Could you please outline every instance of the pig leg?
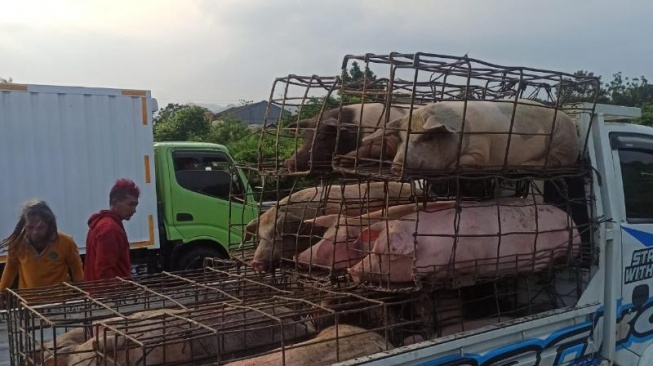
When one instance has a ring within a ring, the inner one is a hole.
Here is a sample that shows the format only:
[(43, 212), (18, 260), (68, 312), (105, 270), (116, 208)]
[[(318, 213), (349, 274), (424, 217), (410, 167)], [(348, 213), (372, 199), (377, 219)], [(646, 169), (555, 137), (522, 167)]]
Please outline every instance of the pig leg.
[[(488, 162), (489, 151), (484, 154), (483, 152), (479, 151), (472, 151), (460, 156), (459, 166), (464, 167), (471, 167), (476, 168), (480, 167), (487, 166)], [(451, 168), (454, 168), (456, 162), (454, 158)]]
[[(460, 157), (459, 165), (462, 167), (475, 167), (473, 168), (487, 166), (491, 156), (491, 136), (476, 136), (472, 135), (470, 136), (464, 136), (462, 141), (463, 147), (461, 151), (462, 155)], [(456, 163), (456, 157), (454, 157), (450, 168), (454, 168)], [(459, 136), (455, 136), (455, 139), (459, 139)]]
[(386, 136), (385, 141), (377, 140), (362, 142), (362, 146), (357, 149), (346, 154), (339, 159), (338, 164), (345, 166), (353, 166), (356, 156), (359, 159), (381, 159), (382, 155), (387, 160), (393, 159), (396, 154), (396, 152), (399, 141), (396, 136), (390, 135), (391, 136)]

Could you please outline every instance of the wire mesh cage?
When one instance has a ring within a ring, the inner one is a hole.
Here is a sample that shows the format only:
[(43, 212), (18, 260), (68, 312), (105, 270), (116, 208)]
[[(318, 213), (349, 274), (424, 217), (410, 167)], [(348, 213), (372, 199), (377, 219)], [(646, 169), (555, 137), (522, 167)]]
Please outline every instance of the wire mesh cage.
[[(278, 78), (274, 81), (263, 126), (260, 132), (260, 138), (258, 150), (258, 163), (257, 168), (259, 173), (269, 175), (304, 175), (330, 168), (331, 164), (330, 156), (313, 147), (315, 141), (320, 141), (320, 137), (317, 133), (316, 116), (328, 116), (333, 123), (334, 112), (330, 110), (338, 105), (333, 96), (339, 83), (339, 76), (304, 76), (290, 75)], [(276, 116), (269, 114), (272, 106), (279, 107), (283, 112)], [(335, 127), (331, 126), (329, 132), (331, 143), (335, 142)]]
[[(427, 329), (431, 324), (408, 313), (415, 305), (416, 298), (391, 296), (367, 291), (337, 291), (306, 285), (287, 276), (263, 276), (235, 269), (223, 270), (209, 265), (201, 270), (158, 274), (130, 280), (100, 281), (81, 284), (66, 284), (35, 290), (13, 290), (9, 292), (10, 308), (9, 315), (12, 363), (19, 365), (39, 365), (43, 364), (72, 365), (118, 364), (123, 365), (176, 365), (221, 364), (259, 356), (282, 355), (294, 349), (306, 352), (308, 343), (336, 342), (333, 352), (334, 361), (372, 353), (390, 348), (413, 329)], [(363, 340), (374, 340), (374, 347), (368, 347)], [(351, 350), (350, 340), (358, 345)]]
[(231, 255), (244, 260), (251, 259), (251, 265), (258, 270), (265, 271), (273, 270), (282, 260), (290, 260), (323, 238), (326, 227), (322, 224), (315, 222), (318, 217), (340, 215), (360, 216), (392, 206), (411, 204), (425, 194), (416, 184), (384, 181), (372, 181), (365, 179), (331, 176), (322, 178), (314, 186), (300, 186), (299, 182), (305, 181), (304, 177), (284, 178), (292, 181), (289, 188), (282, 193), (278, 183), (270, 188), (279, 194), (258, 218), (253, 219), (246, 225), (243, 245), (237, 250), (232, 250)]
[(283, 288), (289, 288), (287, 283), (255, 281), (250, 280), (246, 275), (240, 275), (213, 268), (201, 270), (141, 276), (138, 281), (126, 279), (60, 285), (36, 289), (10, 290), (8, 298), (9, 314), (8, 328), (12, 361), (17, 365), (38, 364), (49, 357), (54, 357), (59, 352), (65, 352), (66, 348), (74, 344), (89, 340), (98, 332), (94, 329), (100, 321), (110, 318), (124, 318), (142, 311), (179, 310), (185, 310), (198, 306), (211, 303), (248, 301), (255, 298), (262, 299), (269, 297), (272, 293), (283, 294), (292, 293)]
[(232, 258), (237, 258), (252, 271), (272, 273), (279, 267), (305, 279), (324, 283), (367, 286), (380, 290), (405, 290), (454, 288), (472, 283), (491, 281), (504, 277), (571, 268), (584, 272), (597, 263), (597, 253), (592, 234), (598, 223), (594, 218), (593, 173), (587, 169), (553, 178), (530, 177), (510, 178), (498, 175), (486, 175), (474, 177), (449, 177), (405, 183), (390, 181), (372, 181), (362, 177), (322, 179), (319, 185), (291, 192), (247, 225), (246, 240), (239, 251), (232, 251)]
[[(281, 94), (274, 102), (285, 106), (285, 98), (305, 104), (309, 94), (322, 95), (312, 107), (320, 111), (312, 120), (297, 118), (291, 127), (294, 136), (301, 128), (308, 129), (302, 147), (282, 163), (278, 159), (266, 169), (257, 170), (264, 177), (274, 175), (277, 182), (293, 172), (293, 188), (298, 181), (313, 181), (308, 193), (298, 190), (276, 195), (271, 208), (244, 229), (256, 232), (250, 252), (250, 263), (259, 271), (273, 270), (277, 262), (289, 262), (301, 271), (308, 271), (308, 277), (322, 276), (337, 277), (346, 272), (353, 283), (387, 289), (398, 285), (434, 288), (455, 287), (458, 282), (470, 283), (581, 264), (585, 270), (597, 258), (591, 241), (593, 197), (587, 189), (593, 182), (585, 144), (590, 127), (582, 132), (573, 117), (582, 112), (592, 113), (599, 88), (597, 78), (523, 67), (507, 67), (469, 58), (423, 53), (345, 56), (340, 78), (277, 78), (271, 95)], [(351, 205), (361, 198), (360, 187), (378, 184), (386, 189), (380, 205)], [(410, 194), (405, 201), (394, 200), (392, 185), (410, 185)], [(353, 80), (346, 71), (357, 65), (360, 61), (363, 79)], [(277, 137), (270, 142), (279, 144), (283, 124), (279, 123), (269, 132)], [(417, 125), (429, 122), (439, 126), (430, 132)], [(562, 109), (565, 104), (588, 101), (584, 106)], [(313, 162), (318, 153), (324, 161), (319, 170)], [(551, 219), (558, 223), (549, 229)], [(513, 217), (526, 217), (519, 222)]]
[(81, 284), (66, 284), (38, 290), (13, 290), (9, 292), (9, 317), (12, 361), (18, 365), (163, 365), (234, 364), (324, 365), (364, 356), (427, 339), (468, 334), (507, 324), (527, 315), (542, 313), (575, 302), (579, 295), (571, 286), (562, 287), (555, 277), (566, 277), (570, 284), (573, 273), (551, 273), (521, 276), (437, 291), (383, 292), (360, 286), (341, 287), (315, 286), (287, 273), (260, 274), (247, 267), (224, 268), (228, 261), (213, 258), (204, 269), (144, 276), (130, 280), (100, 281)]
[(334, 151), (332, 162), (335, 171), (397, 179), (412, 177), (433, 178), (452, 173), (486, 173), (517, 174), (527, 172), (550, 173), (577, 169), (579, 155), (584, 156), (585, 148), (581, 146), (588, 136), (589, 130), (579, 131), (569, 113), (569, 103), (588, 102), (590, 111), (594, 110), (600, 87), (598, 78), (524, 67), (501, 66), (470, 58), (422, 53), (408, 54), (393, 53), (386, 55), (345, 56), (342, 71), (343, 77), (356, 61), (367, 71), (360, 83), (341, 82), (338, 89), (341, 100), (358, 100), (364, 110), (368, 102), (372, 103), (382, 96), (381, 105), (390, 112), (395, 106), (398, 117), (386, 112), (381, 123), (374, 121), (352, 121), (342, 118), (338, 121), (337, 151), (342, 140), (345, 147), (354, 141), (354, 148), (344, 153)]
[[(410, 324), (387, 340), (395, 346), (455, 334), (572, 306), (580, 299), (598, 265), (598, 249), (593, 241), (598, 224), (594, 193), (596, 174), (592, 169), (587, 148), (591, 123), (579, 123), (580, 114), (592, 115), (600, 84), (596, 78), (522, 67), (504, 67), (465, 57), (418, 53), (381, 55), (345, 56), (340, 77), (280, 78), (274, 83), (271, 102), (281, 106), (293, 104), (312, 113), (295, 113), (286, 120), (267, 124), (262, 131), (258, 166), (246, 168), (261, 184), (266, 209), (244, 227), (244, 240), (232, 256), (244, 270), (267, 276), (289, 277), (309, 288), (329, 288), (362, 295), (369, 299), (411, 299), (402, 305), (386, 307), (386, 323), (404, 319)], [(281, 345), (255, 362), (296, 359), (305, 351)], [(345, 71), (360, 63), (363, 77), (355, 80)], [(334, 336), (325, 334), (327, 344), (333, 346)]]
[[(585, 150), (581, 143), (588, 138), (588, 130), (578, 131), (572, 119), (570, 105), (588, 101), (588, 110), (592, 113), (600, 88), (599, 78), (524, 67), (502, 66), (470, 58), (421, 53), (409, 54), (392, 53), (387, 55), (345, 56), (340, 77), (302, 77), (294, 75), (276, 79), (273, 85), (269, 105), (281, 107), (286, 111), (278, 116), (269, 115), (261, 132), (258, 169), (261, 174), (306, 175), (335, 171), (396, 179), (415, 176), (434, 177), (453, 172), (491, 172), (512, 173), (529, 172), (552, 173), (562, 170), (575, 169), (579, 152), (582, 157)], [(363, 77), (355, 80), (347, 72), (362, 63)]]

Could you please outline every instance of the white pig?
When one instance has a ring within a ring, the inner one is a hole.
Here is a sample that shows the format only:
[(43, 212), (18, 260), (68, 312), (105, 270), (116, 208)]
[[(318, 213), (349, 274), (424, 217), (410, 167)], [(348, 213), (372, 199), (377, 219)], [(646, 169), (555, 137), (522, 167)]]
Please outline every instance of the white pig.
[(276, 352), (227, 364), (231, 366), (300, 366), (309, 365), (314, 366), (329, 365), (334, 363), (365, 356), (387, 350), (394, 349), (392, 345), (385, 341), (384, 337), (376, 333), (357, 327), (345, 324), (327, 327), (313, 339), (293, 345), (287, 350), (278, 349)]
[(403, 169), (435, 171), (455, 169), (460, 147), (460, 168), (503, 168), (509, 134), (511, 135), (507, 161), (507, 167), (517, 168), (522, 166), (537, 167), (557, 167), (568, 166), (576, 162), (579, 151), (576, 127), (572, 119), (566, 114), (530, 100), (520, 99), (514, 114), (514, 124), (511, 129), (514, 101), (507, 100), (493, 101), (467, 101), (464, 124), (463, 121), (464, 101), (443, 101), (426, 105), (414, 110), (410, 124), (411, 134), (407, 133), (410, 115), (389, 122), (386, 126), (387, 130), (378, 130), (362, 139), (366, 142), (379, 139), (384, 135), (398, 135), (398, 142), (392, 168), (393, 174), (400, 175)]
[[(146, 311), (133, 314), (126, 325), (123, 320), (108, 319), (100, 324), (110, 325), (124, 332), (129, 333), (129, 337), (115, 333), (108, 328), (100, 332), (97, 338), (92, 338), (84, 343), (67, 347), (59, 351), (56, 360), (52, 356), (44, 362), (49, 366), (88, 366), (100, 364), (127, 366), (169, 364), (191, 364), (206, 363), (217, 358), (219, 352), (223, 358), (232, 357), (232, 353), (263, 346), (280, 341), (283, 336), (286, 341), (317, 333), (311, 322), (297, 322), (282, 314), (292, 314), (293, 310), (280, 306), (254, 310), (237, 311), (228, 305), (212, 308), (210, 307), (183, 311), (177, 310), (168, 311), (164, 310)], [(205, 328), (213, 328), (218, 330), (219, 344), (216, 343), (216, 337)], [(233, 332), (237, 324), (242, 324), (242, 331)], [(137, 342), (142, 342), (146, 348), (140, 347)], [(229, 329), (223, 334), (219, 331)], [(281, 321), (274, 320), (276, 315)], [(274, 332), (269, 331), (274, 328)]]
[[(347, 271), (355, 282), (361, 283), (367, 280), (383, 283), (404, 283), (414, 281), (414, 269), (420, 277), (427, 276), (441, 278), (445, 276), (478, 277), (509, 273), (535, 272), (551, 265), (552, 261), (569, 256), (570, 239), (573, 239), (573, 249), (577, 249), (579, 237), (573, 221), (565, 212), (551, 205), (539, 204), (536, 209), (531, 200), (518, 198), (507, 198), (499, 201), (500, 205), (495, 201), (480, 203), (464, 203), (457, 219), (455, 209), (432, 212), (419, 212), (419, 220), (416, 225), (417, 213), (405, 216), (402, 221), (396, 220), (374, 224), (369, 230), (377, 233), (367, 237), (377, 237), (371, 246), (371, 253)], [(453, 239), (458, 225), (457, 239)]]

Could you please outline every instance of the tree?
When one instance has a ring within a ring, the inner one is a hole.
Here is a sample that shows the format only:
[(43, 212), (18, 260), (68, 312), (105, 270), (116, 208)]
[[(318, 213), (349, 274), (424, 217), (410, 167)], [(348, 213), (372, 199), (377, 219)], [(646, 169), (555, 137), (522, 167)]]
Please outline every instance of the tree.
[(0, 77), (0, 83), (12, 83), (13, 81), (11, 77), (7, 79)]
[(573, 73), (574, 78), (566, 78), (562, 85), (560, 100), (563, 104), (583, 102), (594, 102), (595, 100), (600, 103), (604, 103), (608, 102), (607, 93), (605, 89), (601, 87), (600, 77), (595, 76), (593, 72), (582, 70), (580, 70)]
[(155, 141), (204, 141), (210, 130), (210, 122), (206, 117), (207, 109), (199, 106), (191, 105), (187, 105), (177, 109), (173, 106), (167, 111), (165, 111), (165, 118), (160, 118), (154, 126), (154, 135)]
[(164, 121), (164, 122), (170, 119), (175, 112), (185, 107), (185, 105), (183, 105), (175, 103), (169, 103), (166, 107), (159, 110), (155, 115), (153, 119), (153, 124), (156, 124), (155, 125), (159, 122)]
[(594, 102), (596, 96), (597, 103), (612, 104), (616, 105), (641, 108), (642, 116), (632, 122), (644, 125), (653, 126), (653, 85), (649, 84), (646, 77), (634, 78), (623, 77), (621, 72), (614, 74), (612, 80), (606, 83), (600, 82), (601, 77), (598, 77), (599, 81), (599, 88), (597, 91), (595, 83), (578, 83), (579, 80), (586, 77), (595, 77), (594, 73), (583, 70), (579, 70), (573, 75), (580, 79), (574, 80), (569, 79), (567, 86), (562, 92), (561, 99), (562, 104), (580, 102)]
[[(383, 93), (387, 86), (385, 82), (377, 79), (376, 75), (371, 71), (367, 65), (362, 71), (357, 61), (353, 61), (350, 69), (344, 72), (342, 76), (343, 80), (343, 87), (344, 93), (339, 89), (338, 96), (345, 104), (349, 104), (365, 102), (371, 102), (383, 100)], [(362, 94), (365, 89), (365, 95)]]
[(207, 141), (225, 145), (229, 145), (230, 143), (239, 141), (251, 134), (246, 124), (234, 116), (229, 115), (222, 118), (211, 125), (210, 130), (207, 137)]
[(358, 84), (362, 85), (366, 77), (368, 82), (372, 82), (376, 80), (376, 75), (366, 66), (364, 72), (360, 67), (356, 61), (353, 61), (351, 67), (348, 71), (344, 73), (343, 77), (344, 81), (350, 83), (354, 83), (358, 82)]
[(612, 81), (605, 85), (605, 90), (609, 103), (625, 106), (638, 107), (642, 109), (642, 116), (633, 122), (649, 126), (653, 126), (653, 85), (648, 83), (647, 77), (634, 78), (622, 77), (621, 71), (613, 75)]

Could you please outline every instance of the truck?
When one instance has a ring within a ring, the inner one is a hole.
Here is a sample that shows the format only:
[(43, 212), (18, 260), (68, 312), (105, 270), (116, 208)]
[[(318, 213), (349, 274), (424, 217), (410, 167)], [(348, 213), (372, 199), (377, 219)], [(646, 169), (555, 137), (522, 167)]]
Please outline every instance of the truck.
[[(140, 188), (141, 194), (136, 214), (124, 225), (132, 250), (133, 271), (140, 271), (147, 265), (148, 271), (194, 268), (201, 266), (204, 257), (228, 258), (230, 243), (239, 243), (243, 225), (258, 215), (254, 193), (243, 171), (236, 166), (227, 148), (217, 144), (193, 142), (153, 142), (153, 114), (158, 108), (156, 99), (147, 90), (16, 84), (0, 84), (0, 169), (4, 172), (0, 192), (0, 237), (7, 237), (17, 223), (21, 203), (33, 198), (45, 200), (52, 208), (57, 218), (59, 230), (72, 236), (84, 258), (88, 219), (93, 212), (109, 208), (108, 191), (117, 178), (132, 178)], [(0, 252), (0, 262), (6, 262), (6, 252)]]
[[(650, 289), (653, 284), (653, 206), (653, 128), (630, 123), (642, 113), (638, 108), (589, 104), (578, 106), (577, 123), (580, 131), (589, 131), (588, 138), (580, 141), (587, 153), (594, 178), (578, 192), (592, 203), (588, 219), (597, 222), (596, 229), (588, 232), (598, 250), (596, 260), (588, 261), (583, 272), (585, 285), (577, 287), (578, 278), (562, 275), (553, 277), (557, 287), (572, 289), (572, 300), (547, 311), (533, 311), (531, 315), (514, 317), (500, 322), (396, 347), (392, 349), (336, 363), (340, 366), (361, 365), (430, 365), (446, 366), (513, 365), (653, 365), (653, 296)], [(231, 278), (225, 277), (227, 282), (252, 284), (254, 280), (239, 273)], [(10, 337), (30, 331), (43, 334), (44, 330), (26, 331), (17, 328), (8, 337), (17, 347), (23, 344)], [(64, 303), (52, 305), (52, 310), (74, 305)], [(229, 286), (214, 289), (222, 294)], [(278, 299), (296, 300), (285, 295)], [(164, 323), (156, 319), (156, 328)], [(247, 307), (238, 302), (237, 309)], [(20, 317), (23, 312), (15, 312), (14, 316)], [(350, 313), (358, 310), (346, 309)], [(264, 285), (269, 291), (272, 286)]]
[[(425, 366), (534, 365), (653, 365), (653, 224), (653, 128), (632, 123), (632, 119), (640, 117), (641, 112), (638, 108), (599, 104), (589, 104), (577, 104), (578, 109), (595, 113), (578, 113), (577, 122), (580, 131), (589, 131), (589, 137), (580, 143), (587, 148), (591, 167), (596, 177), (589, 187), (584, 187), (583, 194), (593, 196), (592, 218), (597, 219), (598, 227), (591, 234), (598, 248), (598, 263), (588, 270), (589, 281), (576, 302), (548, 311), (409, 345), (340, 363), (337, 365), (421, 365)], [(555, 278), (559, 286), (570, 279), (562, 276)]]

